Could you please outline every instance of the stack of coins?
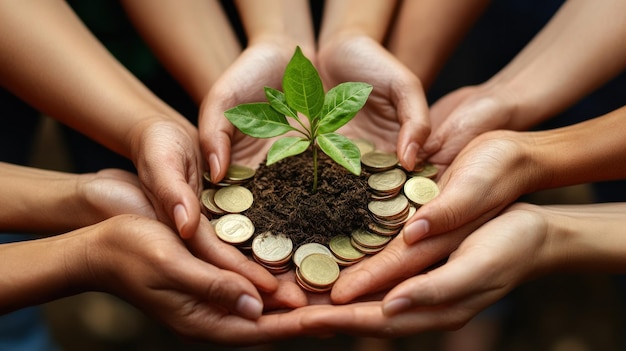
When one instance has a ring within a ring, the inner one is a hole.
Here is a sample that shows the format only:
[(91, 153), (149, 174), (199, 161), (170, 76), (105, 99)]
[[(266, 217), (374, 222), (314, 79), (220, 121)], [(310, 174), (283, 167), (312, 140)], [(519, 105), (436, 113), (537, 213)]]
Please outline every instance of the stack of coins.
[(273, 274), (279, 274), (287, 272), (291, 269), (291, 261), (293, 253), (293, 241), (283, 234), (274, 234), (270, 232), (266, 232), (255, 236), (252, 242), (252, 255), (255, 260)]
[(368, 181), (368, 185), (372, 195), (372, 199), (381, 200), (393, 198), (399, 194), (406, 180), (406, 174), (403, 170), (395, 168), (391, 170), (375, 173), (369, 176)]
[(329, 247), (331, 251), (335, 257), (335, 261), (341, 266), (349, 266), (354, 264), (358, 262), (364, 258), (365, 254), (358, 250), (352, 245), (350, 236), (344, 235), (338, 235), (333, 237), (332, 237), (329, 243)]
[(365, 170), (372, 172), (379, 172), (389, 170), (394, 168), (398, 163), (398, 159), (395, 153), (389, 153), (375, 150), (370, 152), (366, 153), (361, 156), (361, 162)]
[(389, 242), (392, 238), (391, 236), (387, 236), (379, 235), (363, 229), (357, 229), (351, 233), (351, 243), (353, 247), (362, 253), (372, 255), (377, 253), (383, 249)]
[(368, 203), (368, 210), (374, 223), (370, 228), (374, 233), (387, 236), (397, 234), (408, 219), (411, 212), (411, 207), (407, 198), (404, 195), (400, 194), (390, 199), (382, 200), (374, 200)]
[(419, 176), (434, 179), (438, 173), (438, 168), (432, 164), (428, 162), (419, 162), (415, 165), (414, 169), (409, 172), (409, 176)]
[[(203, 206), (204, 214), (211, 219), (215, 216), (221, 216), (228, 213), (240, 213), (250, 208), (253, 203), (253, 196), (250, 190), (241, 185), (253, 177), (255, 173), (254, 169), (240, 165), (232, 164), (229, 168), (223, 182), (217, 184), (213, 184), (202, 192), (201, 197), (201, 203)], [(210, 175), (205, 172), (204, 179), (210, 181)]]
[(339, 276), (340, 270), (339, 266), (335, 260), (324, 253), (312, 253), (303, 258), (299, 267), (296, 268), (296, 282), (304, 289), (311, 292), (320, 293), (329, 291)]
[(311, 254), (324, 254), (332, 258), (333, 255), (329, 248), (321, 244), (317, 243), (307, 243), (298, 247), (294, 252), (293, 257), (293, 261), (296, 267), (300, 267), (302, 260), (307, 256)]

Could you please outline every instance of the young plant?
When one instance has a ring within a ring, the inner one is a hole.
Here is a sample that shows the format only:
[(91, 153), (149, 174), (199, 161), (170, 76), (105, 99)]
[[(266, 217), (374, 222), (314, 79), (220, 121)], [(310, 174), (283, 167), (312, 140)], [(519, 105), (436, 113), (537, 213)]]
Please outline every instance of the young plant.
[[(302, 53), (298, 46), (293, 56), (285, 69), (282, 83), (284, 92), (268, 87), (263, 88), (268, 102), (241, 104), (224, 112), (227, 119), (243, 133), (256, 138), (271, 138), (293, 131), (299, 132), (302, 136), (286, 136), (275, 141), (268, 152), (266, 164), (270, 165), (287, 157), (296, 155), (305, 151), (309, 146), (313, 146), (313, 193), (317, 192), (317, 151), (318, 147), (333, 160), (355, 175), (359, 175), (361, 171), (360, 152), (357, 146), (344, 136), (334, 132), (352, 119), (364, 105), (372, 89), (371, 85), (359, 82), (350, 82), (342, 83), (331, 89), (325, 94), (320, 76), (311, 62)], [(287, 118), (293, 119), (299, 127), (292, 127)], [(304, 123), (297, 113), (304, 115), (309, 123)]]

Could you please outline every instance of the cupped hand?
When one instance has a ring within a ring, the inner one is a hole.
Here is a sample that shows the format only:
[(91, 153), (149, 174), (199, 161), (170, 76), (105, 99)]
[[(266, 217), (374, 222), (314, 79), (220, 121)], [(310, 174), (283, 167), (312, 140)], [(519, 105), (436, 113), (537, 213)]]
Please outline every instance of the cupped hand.
[(486, 83), (482, 85), (463, 87), (441, 98), (433, 104), (430, 110), (430, 115), (432, 126), (432, 132), (425, 144), (420, 157), (442, 166), (442, 168), (450, 164), (463, 148), (473, 139), (484, 132), (500, 129), (506, 129), (515, 111), (514, 99), (503, 90), (492, 87)]
[(411, 244), (425, 237), (443, 234), (472, 222), (484, 223), (495, 216), (505, 207), (514, 201), (521, 195), (538, 189), (540, 179), (550, 177), (545, 171), (545, 167), (534, 162), (532, 155), (534, 140), (531, 133), (507, 131), (495, 131), (485, 133), (474, 139), (463, 149), (452, 163), (444, 172), (438, 181), (441, 191), (439, 195), (423, 206), (408, 220), (403, 229), (403, 236), (406, 243)]
[(332, 40), (320, 49), (317, 57), (318, 69), (327, 90), (340, 83), (349, 81), (364, 82), (372, 85), (373, 89), (366, 104), (356, 117), (339, 131), (349, 137), (367, 139), (373, 142), (379, 150), (396, 151), (401, 164), (407, 169), (413, 169), (418, 151), (425, 142), (430, 130), (427, 101), (419, 79), (378, 43), (369, 37), (361, 36), (346, 36)]
[[(125, 299), (152, 317), (165, 324), (178, 334), (187, 338), (212, 341), (229, 344), (247, 344), (264, 342), (306, 332), (301, 329), (298, 313), (262, 316), (263, 304), (260, 296), (253, 284), (241, 275), (228, 270), (221, 269), (191, 254), (177, 234), (160, 222), (132, 215), (121, 215), (82, 230), (96, 229), (99, 234), (89, 235), (94, 239), (86, 250), (86, 260), (81, 278), (88, 287), (112, 293)], [(225, 260), (240, 270), (248, 270), (247, 275), (261, 273), (246, 263), (245, 257), (230, 257), (231, 252), (220, 246), (218, 242), (211, 242), (211, 255), (213, 261)], [(256, 282), (267, 278), (260, 274)], [(80, 271), (81, 267), (74, 267), (74, 271)]]
[(233, 64), (222, 74), (220, 78), (213, 86), (201, 105), (199, 120), (200, 141), (204, 157), (208, 164), (212, 182), (218, 182), (223, 178), (231, 161), (255, 168), (265, 159), (268, 150), (274, 139), (260, 139), (247, 136), (238, 131), (224, 116), (224, 111), (243, 103), (263, 102), (267, 101), (264, 91), (265, 85), (282, 91), (282, 79), (285, 67), (293, 54), (295, 46), (281, 45), (268, 42), (260, 42), (247, 47)]
[(540, 214), (537, 206), (517, 203), (503, 214), (484, 225), (467, 237), (450, 256), (446, 263), (424, 274), (419, 274), (400, 283), (387, 294), (382, 302), (362, 303), (342, 306), (333, 310), (328, 309), (306, 318), (305, 326), (313, 330), (333, 330), (346, 333), (384, 337), (395, 337), (433, 330), (452, 330), (461, 327), (480, 311), (499, 300), (518, 285), (543, 269), (548, 231), (547, 221)]
[(182, 238), (190, 238), (196, 232), (200, 219), (200, 204), (198, 199), (201, 190), (203, 170), (198, 140), (197, 131), (192, 125), (185, 120), (157, 116), (153, 119), (148, 119), (135, 127), (130, 131), (133, 145), (129, 148), (133, 150), (132, 159), (137, 169), (142, 188), (155, 209), (158, 219), (177, 229)]

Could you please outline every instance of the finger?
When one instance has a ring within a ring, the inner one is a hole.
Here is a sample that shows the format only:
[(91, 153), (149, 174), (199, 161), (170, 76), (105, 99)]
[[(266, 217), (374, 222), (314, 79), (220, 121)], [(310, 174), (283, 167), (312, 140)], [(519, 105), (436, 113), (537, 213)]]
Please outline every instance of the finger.
[(308, 304), (307, 296), (298, 285), (294, 282), (295, 274), (291, 271), (277, 276), (278, 282), (278, 288), (274, 291), (270, 293), (262, 293), (263, 298), (265, 305), (266, 311), (298, 308)]
[(455, 232), (426, 239), (410, 246), (405, 243), (401, 235), (392, 240), (384, 250), (348, 270), (344, 270), (331, 291), (331, 300), (336, 303), (345, 303), (353, 300), (358, 297), (380, 291), (420, 272), (443, 259), (453, 251), (463, 239), (465, 234), (460, 232)]
[(232, 138), (235, 130), (233, 125), (225, 118), (224, 113), (226, 109), (224, 102), (216, 97), (209, 95), (208, 99), (202, 103), (200, 111), (199, 126), (200, 143), (202, 148), (203, 154), (208, 166), (211, 182), (216, 183), (222, 180), (226, 173), (230, 162)]
[(398, 119), (401, 125), (397, 143), (398, 157), (402, 165), (405, 169), (412, 170), (416, 163), (419, 150), (425, 143), (430, 133), (430, 125), (428, 111), (428, 104), (425, 97), (425, 94), (419, 80), (415, 79), (402, 86), (398, 83), (392, 88), (393, 92), (393, 99), (397, 107)]
[(202, 216), (198, 232), (186, 243), (196, 256), (204, 260), (221, 268), (229, 270), (240, 274), (248, 279), (261, 290), (267, 292), (274, 292), (278, 287), (278, 282), (276, 278), (265, 269), (245, 256), (235, 247), (220, 240), (215, 233), (213, 228), (206, 218)]

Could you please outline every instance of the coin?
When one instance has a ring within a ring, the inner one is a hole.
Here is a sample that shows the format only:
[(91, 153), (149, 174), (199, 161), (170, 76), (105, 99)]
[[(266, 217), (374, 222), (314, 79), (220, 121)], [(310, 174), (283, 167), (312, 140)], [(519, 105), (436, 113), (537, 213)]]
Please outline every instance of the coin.
[(361, 161), (364, 166), (370, 170), (375, 171), (381, 171), (390, 169), (394, 167), (398, 163), (398, 159), (396, 153), (390, 153), (379, 151), (372, 151), (361, 156)]
[(432, 180), (426, 177), (416, 176), (417, 177), (412, 177), (405, 183), (404, 188), (404, 194), (414, 203), (418, 205), (423, 205), (425, 204), (434, 198), (439, 194), (439, 189), (436, 183)]
[(361, 156), (362, 155), (363, 155), (370, 152), (375, 150), (375, 148), (374, 144), (370, 141), (362, 139), (355, 139), (351, 141), (359, 148)]
[(248, 209), (253, 204), (253, 195), (247, 188), (237, 185), (231, 185), (217, 190), (214, 197), (215, 204), (223, 210), (229, 213), (239, 213)]
[(387, 244), (391, 239), (391, 237), (379, 235), (368, 231), (363, 229), (357, 229), (351, 233), (352, 239), (359, 245), (364, 247), (373, 248), (378, 248)]
[(392, 218), (397, 216), (401, 214), (408, 209), (409, 203), (405, 196), (400, 194), (394, 198), (386, 200), (376, 200), (368, 202), (368, 210), (375, 216), (381, 218)]
[(402, 187), (406, 180), (406, 176), (405, 172), (400, 169), (394, 169), (370, 175), (368, 179), (368, 184), (370, 188), (376, 191), (379, 195), (383, 195), (384, 193), (393, 192), (397, 190)]
[(364, 256), (364, 254), (354, 248), (350, 242), (350, 237), (346, 235), (340, 235), (332, 237), (329, 243), (329, 247), (333, 254), (341, 260), (346, 261), (356, 261), (362, 259)]
[(426, 162), (422, 164), (422, 169), (414, 170), (409, 173), (412, 176), (420, 176), (433, 179), (438, 173), (438, 168), (432, 164), (428, 162)]
[(296, 249), (293, 255), (293, 260), (296, 266), (300, 267), (300, 264), (305, 257), (311, 254), (318, 253), (325, 254), (332, 258), (333, 256), (332, 252), (325, 246), (321, 244), (317, 243), (308, 243), (302, 245)]
[(293, 241), (283, 234), (274, 234), (270, 232), (266, 232), (256, 236), (253, 240), (252, 245), (252, 249), (254, 257), (266, 263), (270, 262), (283, 262), (291, 257), (293, 250)]
[(241, 165), (235, 164), (231, 164), (228, 168), (227, 172), (224, 179), (228, 182), (233, 182), (237, 183), (245, 181), (255, 176), (256, 171), (249, 167)]
[(226, 214), (226, 212), (217, 206), (214, 200), (214, 197), (217, 190), (211, 188), (202, 191), (201, 196), (201, 202), (203, 206), (208, 212), (213, 214), (220, 215)]
[(353, 239), (355, 238), (351, 238), (351, 243), (355, 249), (367, 255), (372, 255), (377, 253), (383, 250), (385, 246), (374, 248), (366, 247), (359, 244)]
[(215, 224), (215, 231), (218, 237), (224, 241), (233, 244), (243, 243), (253, 235), (255, 229), (253, 224), (248, 217), (238, 214), (228, 214), (221, 217)]
[(314, 253), (307, 256), (302, 260), (299, 270), (302, 279), (307, 283), (315, 287), (326, 287), (333, 284), (338, 279), (340, 270), (338, 265), (333, 258), (325, 254)]

